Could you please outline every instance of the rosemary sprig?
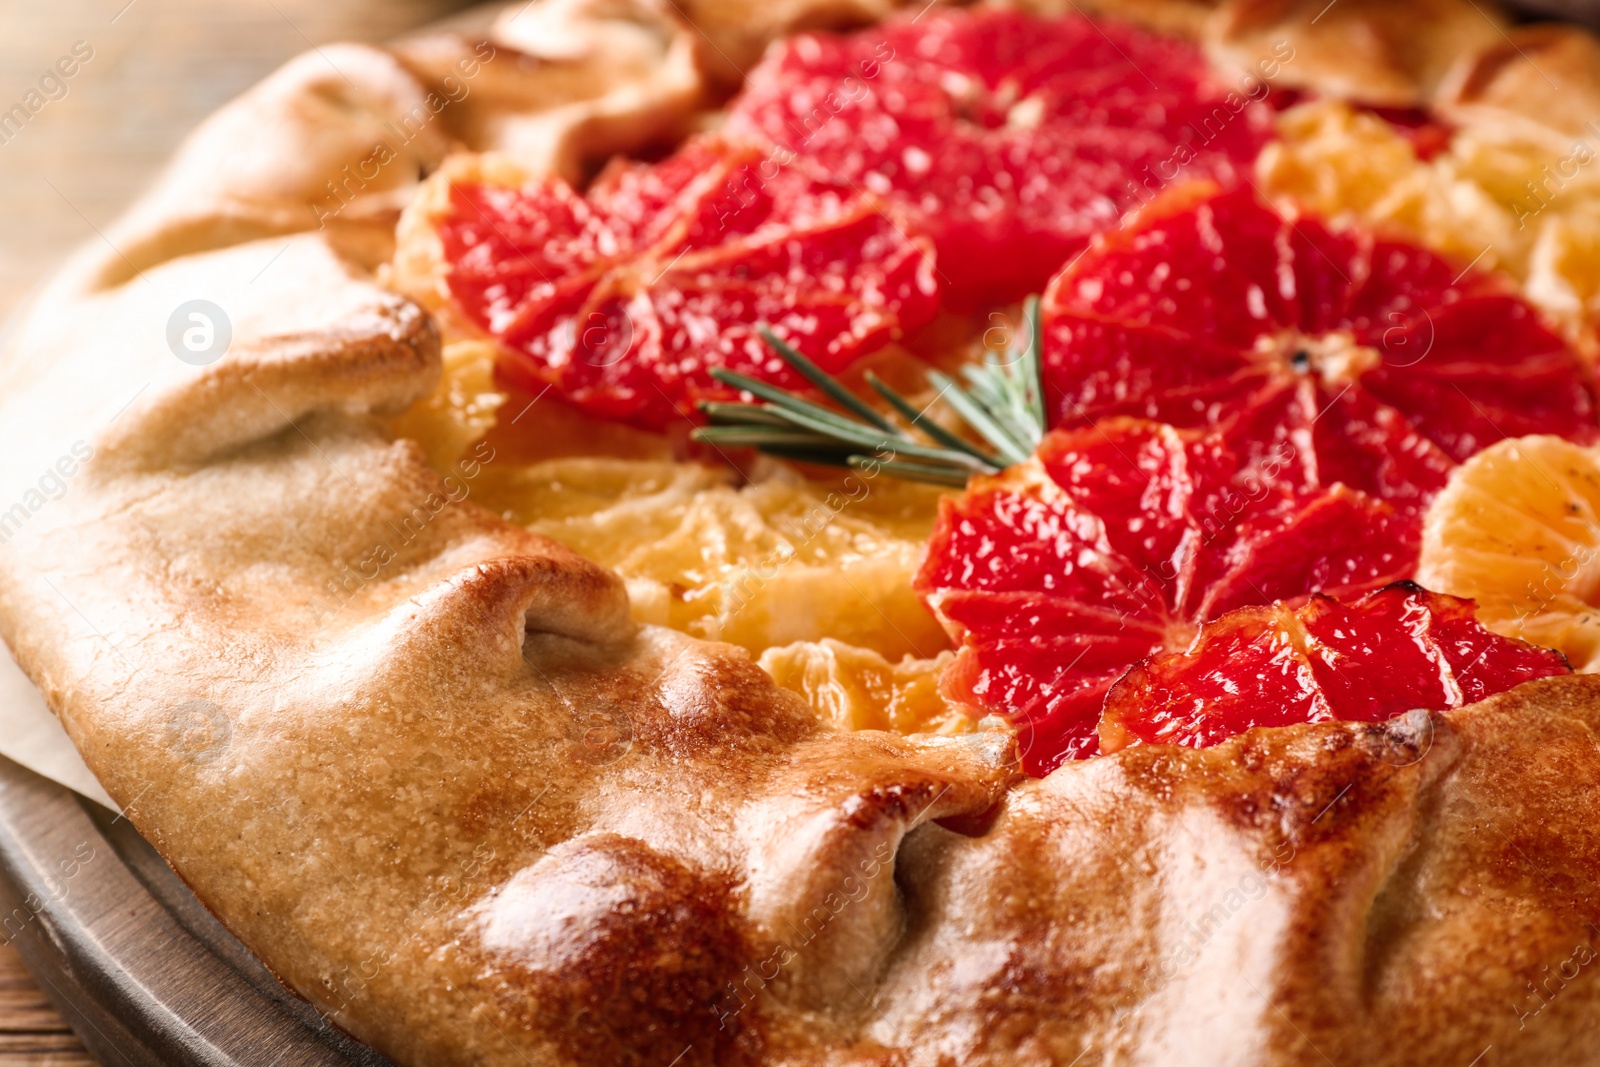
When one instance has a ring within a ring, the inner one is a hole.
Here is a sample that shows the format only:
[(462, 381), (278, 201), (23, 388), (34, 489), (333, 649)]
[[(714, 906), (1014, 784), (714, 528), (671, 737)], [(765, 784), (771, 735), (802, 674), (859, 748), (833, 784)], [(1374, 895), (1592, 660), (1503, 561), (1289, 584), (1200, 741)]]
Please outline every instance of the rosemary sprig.
[(1042, 334), (1038, 297), (1029, 297), (1024, 306), (1023, 340), (1002, 359), (992, 355), (961, 370), (965, 385), (936, 370), (927, 371), (928, 382), (989, 447), (979, 447), (941, 425), (870, 371), (866, 381), (906, 425), (897, 425), (801, 353), (764, 328), (760, 333), (780, 358), (843, 410), (830, 408), (773, 385), (724, 368), (713, 368), (710, 373), (719, 381), (756, 397), (761, 403), (703, 402), (699, 405), (712, 424), (694, 431), (694, 438), (716, 445), (752, 447), (782, 458), (818, 464), (879, 471), (901, 478), (961, 488), (972, 473), (992, 474), (1028, 458), (1043, 436), (1045, 423), (1040, 357)]

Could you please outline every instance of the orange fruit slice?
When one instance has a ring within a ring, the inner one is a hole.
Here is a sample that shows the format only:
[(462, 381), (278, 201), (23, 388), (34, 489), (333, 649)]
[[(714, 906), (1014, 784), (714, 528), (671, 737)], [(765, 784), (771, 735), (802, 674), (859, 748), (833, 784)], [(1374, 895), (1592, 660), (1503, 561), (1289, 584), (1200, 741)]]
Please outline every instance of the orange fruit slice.
[(947, 696), (1016, 721), (1025, 769), (1044, 774), (1065, 759), (1090, 757), (1098, 751), (1096, 728), (1106, 691), (1133, 664), (1149, 655), (1186, 648), (1198, 625), (1236, 607), (1325, 589), (1359, 593), (1407, 576), (1416, 561), (1416, 520), (1383, 500), (1340, 484), (1326, 487), (1292, 450), (1262, 452), (1249, 420), (1218, 431), (1184, 430), (1143, 420), (1110, 419), (1082, 429), (1052, 431), (1030, 460), (994, 478), (976, 479), (960, 497), (947, 498), (915, 583), (962, 646), (944, 682)]
[(1132, 668), (1108, 693), (1099, 727), (1102, 753), (1143, 742), (1205, 748), (1254, 727), (1337, 720), (1378, 722), (1413, 709), (1440, 710), (1470, 704), (1534, 678), (1571, 673), (1562, 654), (1491, 633), (1474, 619), (1472, 602), (1429, 592), (1410, 582), (1395, 584), (1346, 603), (1319, 594), (1298, 608), (1281, 602), (1236, 610), (1204, 626), (1188, 651), (1154, 657)]
[(962, 647), (945, 683), (948, 696), (1017, 722), (1026, 768), (1035, 773), (1098, 752), (1097, 722), (1109, 687), (1137, 660), (1185, 648), (1198, 627), (1235, 608), (1326, 593), (1349, 597), (1415, 574), (1424, 510), (1456, 464), (1507, 433), (1546, 428), (1585, 442), (1597, 437), (1595, 392), (1584, 361), (1505, 283), (1405, 242), (1334, 230), (1310, 217), (1285, 217), (1246, 189), (1222, 193), (1202, 184), (1149, 209), (1126, 229), (1101, 239), (1055, 279), (1045, 298), (1044, 379), (1054, 429), (1030, 463), (973, 484), (942, 511), (917, 587)]
[[(1104, 239), (1058, 277), (1046, 295), (1045, 378), (1056, 424), (1075, 425), (1108, 415), (1135, 415), (1183, 426), (1207, 426), (1260, 407), (1278, 424), (1262, 432), (1285, 438), (1298, 431), (1325, 477), (1397, 502), (1425, 503), (1451, 466), (1505, 436), (1545, 431), (1588, 443), (1600, 436), (1593, 379), (1578, 353), (1505, 279), (1458, 264), (1413, 243), (1331, 228), (1313, 217), (1283, 216), (1246, 189), (1217, 194), (1197, 187), (1143, 213), (1135, 224)], [(1295, 409), (1280, 407), (1285, 393), (1296, 394)]]
[(1427, 511), (1417, 580), (1435, 589), (1477, 601), (1480, 621), (1496, 632), (1561, 650), (1581, 673), (1600, 670), (1600, 454), (1554, 436), (1540, 435), (1507, 440), (1490, 447), (1458, 468)]
[(930, 659), (949, 646), (946, 636), (910, 587), (934, 516), (937, 491), (927, 486), (854, 476), (836, 483), (808, 481), (786, 471), (740, 488), (724, 470), (687, 463), (573, 457), (514, 467), (486, 466), (474, 484), (474, 499), (616, 571), (626, 582), (636, 619), (735, 644), (758, 654), (771, 647), (831, 637), (896, 660), (906, 655)]
[(734, 395), (708, 374), (718, 365), (793, 388), (805, 384), (771, 350), (757, 330), (765, 325), (832, 373), (934, 318), (937, 286), (927, 242), (907, 236), (874, 199), (839, 183), (768, 165), (760, 149), (697, 138), (659, 164), (616, 161), (582, 195), (559, 178), (534, 179), (519, 188), (475, 181), (457, 184), (433, 221), (446, 269), (441, 282), (460, 314), (506, 346), (501, 373), (534, 393), (545, 386), (593, 415), (661, 432), (698, 416), (696, 400)]
[(1214, 79), (1208, 60), (1194, 44), (1117, 21), (1074, 14), (1050, 19), (1012, 9), (919, 7), (858, 33), (805, 33), (776, 44), (731, 105), (727, 128), (734, 135), (762, 138), (774, 145), (774, 158), (876, 193), (935, 242), (950, 301), (963, 307), (1016, 300), (1041, 288), (1053, 272), (1091, 238), (1176, 177), (1230, 180), (1247, 171), (1272, 128), (1270, 109)]
[(430, 463), (439, 471), (449, 471), (473, 443), (480, 439), (497, 424), (496, 414), (505, 397), (494, 387), (494, 369), (497, 351), (493, 343), (475, 340), (465, 340), (446, 344), (442, 350), (442, 378), (432, 393), (389, 422), (389, 428), (396, 436), (412, 438), (421, 445)]
[(1285, 196), (1323, 214), (1353, 216), (1378, 229), (1404, 234), (1456, 259), (1503, 271), (1524, 283), (1530, 300), (1570, 323), (1600, 318), (1600, 181), (1593, 163), (1593, 148), (1583, 141), (1526, 122), (1475, 122), (1450, 134), (1433, 153), (1420, 148), (1403, 127), (1336, 99), (1318, 99), (1291, 107), (1278, 117), (1278, 137), (1266, 146), (1257, 160), (1257, 183), (1271, 196)]
[(765, 651), (758, 662), (781, 686), (802, 695), (824, 721), (845, 730), (877, 729), (905, 734), (916, 732), (965, 733), (976, 729), (977, 719), (968, 710), (942, 696), (938, 679), (953, 657), (948, 651), (933, 659), (904, 658), (893, 662), (876, 652), (829, 638), (816, 642), (801, 642)]

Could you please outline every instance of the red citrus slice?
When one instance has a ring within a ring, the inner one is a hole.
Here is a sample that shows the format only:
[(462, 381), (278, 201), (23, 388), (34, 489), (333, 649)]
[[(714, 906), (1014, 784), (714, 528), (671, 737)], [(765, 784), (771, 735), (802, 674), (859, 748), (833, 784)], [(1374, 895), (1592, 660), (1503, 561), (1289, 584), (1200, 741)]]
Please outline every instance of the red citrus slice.
[(943, 683), (950, 698), (1004, 714), (1020, 724), (1025, 765), (1031, 773), (1044, 774), (1064, 759), (1092, 756), (1099, 748), (1095, 730), (1105, 693), (1130, 665), (1148, 655), (1187, 648), (1199, 624), (1239, 606), (1298, 596), (1315, 589), (1357, 594), (1409, 575), (1417, 558), (1418, 525), (1389, 503), (1341, 484), (1321, 485), (1314, 467), (1286, 440), (1264, 446), (1254, 423), (1238, 420), (1216, 430), (1180, 429), (1146, 420), (1108, 419), (1089, 427), (1051, 432), (1030, 460), (992, 478), (975, 479), (963, 495), (946, 499), (915, 586), (962, 646)]
[(1251, 164), (1272, 128), (1268, 108), (1212, 82), (1207, 62), (1196, 46), (1112, 21), (1073, 16), (1046, 19), (1011, 10), (938, 8), (850, 34), (802, 34), (781, 43), (748, 77), (744, 90), (731, 106), (727, 130), (766, 138), (819, 174), (835, 176), (891, 200), (936, 243), (949, 299), (961, 306), (1014, 300), (1035, 291), (1094, 234), (1115, 225), (1124, 212), (1173, 181), (1197, 177), (1231, 180)]
[(536, 180), (520, 188), (470, 183), (453, 188), (448, 215), (437, 220), (451, 296), (467, 316), (510, 350), (500, 372), (527, 388), (552, 387), (573, 403), (598, 416), (661, 431), (688, 415), (697, 400), (732, 395), (709, 376), (710, 367), (725, 366), (791, 388), (805, 385), (769, 348), (756, 331), (764, 324), (832, 372), (930, 320), (938, 307), (931, 252), (924, 241), (907, 237), (871, 197), (764, 162), (760, 150), (698, 139), (659, 164), (615, 163), (582, 196), (558, 178)]
[[(1597, 438), (1592, 380), (1577, 353), (1499, 278), (1457, 266), (1414, 244), (1333, 231), (1314, 219), (1283, 217), (1246, 190), (1220, 193), (1201, 187), (1148, 209), (1128, 230), (1110, 235), (1054, 280), (1046, 296), (1045, 378), (1054, 422), (1070, 426), (1113, 414), (1137, 415), (1183, 426), (1204, 426), (1261, 412), (1279, 424), (1261, 432), (1296, 439), (1328, 482), (1337, 480), (1406, 507), (1420, 507), (1441, 486), (1450, 467), (1503, 437), (1543, 431), (1586, 442)], [(1285, 394), (1297, 398), (1286, 422)]]
[(1253, 727), (1336, 720), (1380, 721), (1412, 709), (1441, 710), (1472, 703), (1531, 679), (1572, 672), (1561, 653), (1493, 634), (1477, 623), (1472, 601), (1428, 592), (1411, 583), (1398, 583), (1348, 603), (1318, 595), (1298, 609), (1282, 602), (1236, 610), (1204, 626), (1188, 651), (1151, 658), (1129, 670), (1108, 692), (1098, 730), (1102, 753), (1143, 742), (1208, 747)]
[(1538, 427), (1584, 442), (1596, 438), (1595, 403), (1588, 373), (1575, 352), (1502, 283), (1400, 242), (1332, 231), (1314, 220), (1285, 218), (1245, 191), (1222, 193), (1204, 183), (1143, 212), (1127, 229), (1104, 237), (1054, 281), (1046, 297), (1045, 385), (1055, 429), (1030, 463), (974, 485), (944, 509), (919, 576), (919, 590), (962, 646), (945, 684), (951, 698), (1009, 716), (1020, 725), (1030, 771), (1097, 752), (1095, 728), (1107, 688), (1136, 660), (1185, 648), (1199, 626), (1230, 610), (1324, 592), (1348, 597), (1412, 575), (1417, 562), (1422, 511), (1456, 462), (1506, 434)]

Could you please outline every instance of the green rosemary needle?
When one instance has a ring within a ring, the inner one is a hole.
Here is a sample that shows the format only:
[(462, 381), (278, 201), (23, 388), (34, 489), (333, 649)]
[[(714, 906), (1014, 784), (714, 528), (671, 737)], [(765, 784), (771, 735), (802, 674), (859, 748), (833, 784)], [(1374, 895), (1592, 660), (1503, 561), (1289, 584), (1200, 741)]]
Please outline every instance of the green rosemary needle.
[(898, 426), (801, 353), (764, 328), (760, 333), (778, 356), (842, 410), (833, 409), (769, 383), (721, 367), (709, 372), (720, 382), (757, 398), (757, 402), (705, 401), (699, 405), (711, 424), (694, 430), (693, 438), (713, 445), (748, 447), (785, 459), (885, 473), (895, 477), (960, 488), (973, 473), (993, 474), (1028, 458), (1044, 434), (1044, 410), (1039, 351), (1043, 340), (1038, 297), (1030, 297), (1024, 304), (1022, 343), (1012, 347), (1003, 360), (992, 356), (961, 371), (966, 386), (935, 370), (927, 371), (928, 381), (989, 448), (980, 447), (941, 425), (873, 373), (866, 374), (868, 384), (906, 425)]

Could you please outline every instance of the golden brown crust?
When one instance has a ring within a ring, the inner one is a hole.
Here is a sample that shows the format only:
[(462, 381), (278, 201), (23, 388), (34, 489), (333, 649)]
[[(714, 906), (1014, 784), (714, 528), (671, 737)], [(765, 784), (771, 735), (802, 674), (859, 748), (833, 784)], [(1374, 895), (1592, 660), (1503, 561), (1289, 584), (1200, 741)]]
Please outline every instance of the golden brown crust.
[[(1591, 965), (1600, 900), (1592, 889), (1600, 842), (1587, 806), (1600, 790), (1595, 729), (1600, 712), (1600, 680), (1587, 677), (1537, 682), (1473, 707), (1429, 718), (1418, 714), (1385, 726), (1339, 724), (1255, 732), (1208, 750), (1144, 749), (1074, 766), (1015, 790), (990, 835), (971, 841), (929, 829), (909, 845), (901, 864), (910, 912), (920, 918), (879, 996), (896, 1008), (884, 1021), (959, 1062), (1002, 1063), (1018, 1047), (1026, 1062), (1069, 1062), (1087, 1049), (1116, 1063), (1469, 1063), (1491, 1044), (1502, 1063), (1591, 1063), (1600, 1055), (1600, 1043), (1583, 1023), (1600, 996), (1574, 977)], [(1018, 937), (1031, 924), (1048, 934)]]
[(476, 150), (492, 148), (513, 154), (534, 172), (554, 171), (578, 181), (588, 166), (617, 151), (680, 136), (693, 110), (703, 103), (706, 91), (699, 37), (670, 4), (636, 0), (551, 0), (503, 11), (487, 38), (471, 39), (453, 34), (413, 39), (396, 46), (401, 60), (445, 94), (452, 104), (443, 111), (449, 128), (463, 146)]
[(1587, 139), (1595, 138), (1594, 124), (1600, 117), (1600, 42), (1590, 33), (1577, 27), (1551, 24), (1516, 26), (1485, 48), (1461, 55), (1438, 93), (1436, 104), (1443, 113), (1465, 123), (1485, 123), (1508, 120), (1537, 123), (1566, 135)]
[[(1596, 1062), (1592, 936), (1597, 915), (1600, 680), (1548, 679), (1462, 711), (1379, 726), (1328, 724), (1258, 732), (1199, 753), (1147, 745), (1019, 784), (1005, 736), (916, 737), (830, 730), (735, 649), (632, 623), (616, 576), (475, 506), (471, 494), (493, 452), (472, 452), (443, 478), (379, 420), (427, 393), (439, 373), (438, 334), (428, 315), (370, 280), (400, 202), (455, 143), (517, 152), (520, 166), (558, 169), (650, 130), (717, 85), (695, 44), (693, 94), (623, 101), (583, 63), (615, 57), (604, 34), (577, 69), (526, 61), (536, 43), (501, 27), (513, 67), (480, 70), (480, 95), (319, 228), (320, 167), (341, 168), (475, 45), (463, 37), (347, 54), (345, 89), (295, 64), (207, 124), (160, 186), (113, 235), (118, 251), (91, 250), (41, 299), (0, 370), (0, 501), (20, 503), (0, 513), (0, 629), (109, 791), (208, 905), (293, 989), (399, 1062), (440, 1064), (697, 1063), (1469, 1063), (1492, 1044), (1496, 1063)], [(649, 26), (627, 85), (678, 85), (685, 24), (650, 7), (560, 6), (580, 42), (592, 16)], [(796, 5), (741, 23), (742, 7), (694, 9), (709, 42), (741, 58), (775, 32), (810, 21), (877, 16), (876, 9)], [(169, 314), (196, 297), (214, 301), (232, 320), (233, 348), (204, 368), (178, 361), (164, 339)], [(1396, 100), (1436, 78), (1436, 61), (1381, 50)], [(64, 495), (33, 506), (30, 487), (63, 456), (78, 457)], [(1235, 43), (1269, 23), (1234, 12)]]
[(1030, 0), (1017, 6), (1048, 15), (1061, 16), (1082, 12), (1106, 15), (1134, 22), (1162, 32), (1197, 40), (1203, 36), (1206, 25), (1225, 0), (1093, 0), (1084, 3), (1077, 0)]
[(1407, 107), (1427, 104), (1439, 82), (1458, 58), (1500, 42), (1504, 20), (1494, 7), (1469, 0), (1335, 0), (1228, 0), (1210, 17), (1203, 35), (1209, 51), (1218, 64), (1261, 76), (1261, 63), (1277, 59), (1282, 72), (1274, 79), (1279, 86), (1310, 89), (1372, 105)]

